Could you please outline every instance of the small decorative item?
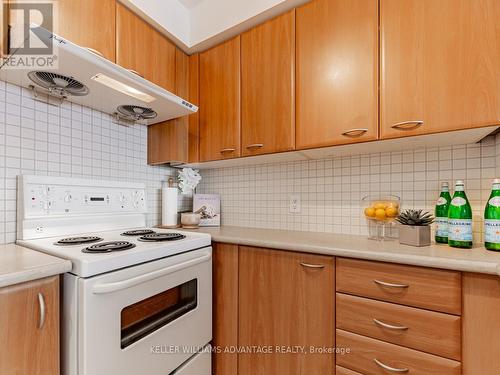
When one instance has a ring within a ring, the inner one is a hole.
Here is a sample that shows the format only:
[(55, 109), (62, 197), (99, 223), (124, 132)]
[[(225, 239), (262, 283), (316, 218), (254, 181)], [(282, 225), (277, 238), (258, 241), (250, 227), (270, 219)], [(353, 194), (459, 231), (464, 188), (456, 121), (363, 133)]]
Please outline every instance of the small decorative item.
[(198, 170), (194, 170), (191, 168), (183, 168), (178, 175), (178, 185), (181, 193), (185, 195), (193, 192), (201, 180), (202, 178)]
[(199, 228), (200, 223), (201, 219), (201, 214), (188, 212), (189, 213), (182, 213), (181, 216), (181, 220), (182, 228), (190, 229), (194, 229)]
[(195, 194), (193, 202), (193, 212), (201, 215), (200, 226), (220, 226), (221, 219), (220, 210), (220, 195), (216, 194)]
[(431, 229), (430, 224), (434, 223), (434, 218), (428, 211), (408, 209), (402, 212), (395, 220), (401, 224), (399, 228), (399, 242), (402, 244), (419, 247), (428, 246), (431, 244)]
[(395, 234), (396, 230), (395, 219), (400, 211), (401, 202), (399, 197), (395, 195), (366, 195), (361, 201), (361, 205), (364, 215), (367, 220), (369, 235), (369, 239), (381, 241), (382, 240), (393, 240), (398, 237)]

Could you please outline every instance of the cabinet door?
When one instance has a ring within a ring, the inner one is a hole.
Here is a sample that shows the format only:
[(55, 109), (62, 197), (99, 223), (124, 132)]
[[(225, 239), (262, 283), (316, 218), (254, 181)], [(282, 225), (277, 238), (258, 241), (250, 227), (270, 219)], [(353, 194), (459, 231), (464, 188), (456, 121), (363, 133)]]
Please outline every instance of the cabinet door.
[[(148, 164), (157, 165), (155, 164), (175, 163), (198, 162), (198, 113), (187, 116), (148, 126)], [(175, 92), (180, 96), (188, 100), (193, 103), (198, 103), (198, 76), (199, 54), (188, 56), (177, 48), (176, 53), (176, 79)]]
[(464, 273), (463, 280), (463, 297), (462, 338), (463, 346), (462, 350), (463, 370), (463, 375), (495, 375), (500, 374), (500, 359), (499, 355), (500, 341), (500, 324), (499, 320), (500, 304), (500, 277), (491, 275)]
[[(272, 347), (272, 354), (254, 353), (240, 354), (238, 358), (239, 375), (296, 374), (334, 374), (334, 354), (309, 353), (309, 347), (334, 348), (334, 261), (332, 257), (247, 247), (240, 247), (239, 268), (239, 347), (257, 346), (261, 348)], [(306, 347), (307, 353), (278, 353), (276, 348), (291, 349), (295, 346)]]
[(240, 157), (240, 38), (239, 36), (220, 45), (200, 54), (200, 161), (218, 160), (228, 158)]
[(238, 246), (226, 244), (213, 243), (213, 286), (214, 290), (213, 307), (213, 345), (218, 348), (221, 348), (223, 352), (219, 353), (214, 353), (213, 360), (213, 373), (217, 375), (233, 375), (238, 374), (238, 358), (236, 353), (224, 353), (225, 348), (237, 347), (238, 341)]
[(390, 138), (484, 126), (500, 123), (500, 70), (498, 66), (500, 59), (500, 2), (496, 0), (381, 0), (381, 138)]
[(176, 48), (171, 42), (138, 16), (121, 4), (117, 2), (116, 9), (116, 62), (123, 67), (131, 70), (142, 76), (146, 79), (172, 92), (175, 92), (175, 80)]
[(59, 278), (57, 276), (49, 278), (2, 288), (0, 290), (0, 341), (5, 344), (0, 353), (0, 374), (33, 375), (58, 375), (60, 370), (59, 347)]
[(296, 149), (302, 149), (373, 140), (378, 138), (378, 0), (314, 0), (297, 9), (297, 108)]
[(242, 34), (241, 39), (242, 108), (242, 155), (245, 156), (293, 150), (295, 146), (295, 106), (294, 81), (295, 73), (294, 69), (295, 57), (295, 12), (294, 10), (256, 27)]
[(115, 16), (115, 6), (116, 0), (60, 0), (56, 2), (57, 8), (55, 32), (75, 43), (83, 47), (90, 48), (96, 51), (108, 60), (115, 61), (115, 35), (116, 31)]

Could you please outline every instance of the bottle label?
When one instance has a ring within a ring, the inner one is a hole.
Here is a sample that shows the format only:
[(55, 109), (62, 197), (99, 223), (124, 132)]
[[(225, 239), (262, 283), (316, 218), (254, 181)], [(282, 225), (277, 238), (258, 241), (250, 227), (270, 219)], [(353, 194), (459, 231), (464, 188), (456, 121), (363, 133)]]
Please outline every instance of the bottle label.
[(472, 229), (472, 219), (448, 219), (448, 239), (454, 241), (465, 241), (470, 242), (473, 240)]
[(445, 205), (447, 202), (447, 200), (443, 197), (439, 197), (437, 201), (437, 205), (439, 206), (441, 205)]
[(485, 219), (485, 242), (500, 244), (500, 220)]
[(448, 237), (448, 218), (446, 217), (436, 217), (435, 221), (436, 225), (436, 236), (441, 237)]
[(464, 198), (460, 197), (456, 197), (452, 199), (451, 204), (451, 205), (459, 207), (465, 205), (467, 202)]
[(494, 196), (496, 197), (492, 197), (489, 201), (489, 204), (492, 206), (496, 207), (500, 207), (500, 196)]

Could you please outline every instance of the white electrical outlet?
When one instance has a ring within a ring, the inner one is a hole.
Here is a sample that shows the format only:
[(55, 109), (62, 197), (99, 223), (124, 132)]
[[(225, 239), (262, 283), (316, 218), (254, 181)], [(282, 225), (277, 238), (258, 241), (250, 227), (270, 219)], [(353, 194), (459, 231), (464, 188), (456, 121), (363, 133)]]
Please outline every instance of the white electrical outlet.
[(299, 194), (293, 194), (290, 196), (289, 209), (289, 213), (300, 213), (301, 211), (301, 198)]

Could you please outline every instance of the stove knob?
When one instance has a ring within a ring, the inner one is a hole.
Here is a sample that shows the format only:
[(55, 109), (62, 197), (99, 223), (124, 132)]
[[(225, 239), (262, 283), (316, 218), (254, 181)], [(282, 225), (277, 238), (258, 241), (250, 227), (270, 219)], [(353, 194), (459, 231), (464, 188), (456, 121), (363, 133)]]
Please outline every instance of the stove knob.
[(70, 202), (72, 198), (70, 194), (67, 193), (64, 198), (64, 202), (68, 203)]

